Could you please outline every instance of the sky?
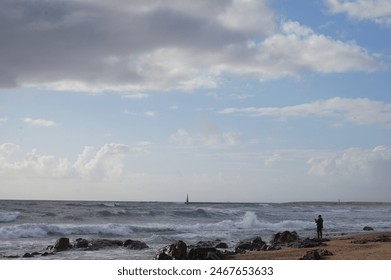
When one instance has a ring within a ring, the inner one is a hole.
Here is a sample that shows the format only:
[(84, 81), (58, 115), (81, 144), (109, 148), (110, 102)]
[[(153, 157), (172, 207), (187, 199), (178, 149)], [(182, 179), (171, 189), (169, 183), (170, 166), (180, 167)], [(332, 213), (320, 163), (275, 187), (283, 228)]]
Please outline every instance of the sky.
[(163, 1), (127, 0), (2, 0), (0, 4), (0, 199), (116, 200), (145, 201), (184, 201), (188, 193), (191, 201), (252, 202), (325, 201), (391, 201), (391, 0), (201, 0), (195, 1), (169, 0)]

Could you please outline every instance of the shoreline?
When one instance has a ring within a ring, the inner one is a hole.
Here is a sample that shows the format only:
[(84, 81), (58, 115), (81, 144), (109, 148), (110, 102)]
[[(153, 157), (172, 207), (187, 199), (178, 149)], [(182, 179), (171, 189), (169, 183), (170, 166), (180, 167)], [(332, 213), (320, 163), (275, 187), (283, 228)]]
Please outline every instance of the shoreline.
[(321, 246), (310, 248), (293, 248), (286, 246), (282, 246), (280, 250), (266, 251), (253, 251), (242, 254), (237, 254), (233, 256), (233, 260), (298, 260), (306, 254), (307, 252), (317, 250), (326, 250), (332, 253), (332, 255), (326, 256), (322, 259), (329, 260), (391, 260), (391, 231), (380, 232), (372, 231), (370, 232), (366, 232), (350, 234), (328, 237), (329, 241), (323, 241)]

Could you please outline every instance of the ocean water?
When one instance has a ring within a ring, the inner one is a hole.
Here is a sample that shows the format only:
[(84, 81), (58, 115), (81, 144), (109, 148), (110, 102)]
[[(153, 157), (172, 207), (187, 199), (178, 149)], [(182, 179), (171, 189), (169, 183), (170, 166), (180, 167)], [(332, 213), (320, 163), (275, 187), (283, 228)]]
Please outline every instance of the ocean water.
[(118, 202), (74, 201), (32, 201), (0, 200), (0, 258), (12, 255), (22, 255), (27, 252), (43, 252), (60, 237), (68, 237), (71, 242), (81, 237), (88, 240), (99, 239), (141, 240), (149, 245), (149, 249), (136, 251), (121, 247), (113, 249), (90, 250), (76, 249), (60, 252), (46, 257), (38, 256), (34, 258), (55, 259), (121, 259), (152, 259), (158, 249), (178, 240), (182, 240), (189, 245), (202, 241), (219, 239), (228, 244), (231, 249), (241, 240), (260, 235), (267, 243), (275, 233), (287, 230), (296, 232), (302, 237), (315, 237), (316, 232), (315, 219), (320, 213), (324, 219), (324, 236), (331, 236), (361, 232), (364, 226), (371, 226), (377, 231), (391, 231), (391, 204), (361, 203), (253, 203), (249, 204), (239, 203), (197, 203), (193, 204), (162, 202)]

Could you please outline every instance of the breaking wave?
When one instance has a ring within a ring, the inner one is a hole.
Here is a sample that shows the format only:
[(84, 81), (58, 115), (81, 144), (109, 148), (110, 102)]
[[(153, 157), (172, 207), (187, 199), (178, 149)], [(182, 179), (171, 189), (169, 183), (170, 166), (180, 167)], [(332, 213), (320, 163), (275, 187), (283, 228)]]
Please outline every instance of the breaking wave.
[(20, 212), (0, 212), (0, 223), (6, 223), (15, 221), (20, 215)]

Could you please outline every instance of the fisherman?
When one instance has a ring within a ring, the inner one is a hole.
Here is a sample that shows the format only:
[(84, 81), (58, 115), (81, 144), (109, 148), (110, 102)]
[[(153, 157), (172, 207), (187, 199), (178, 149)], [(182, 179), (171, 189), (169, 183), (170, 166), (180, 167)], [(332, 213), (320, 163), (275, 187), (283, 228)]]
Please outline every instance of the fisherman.
[(322, 237), (323, 224), (323, 220), (321, 215), (320, 214), (316, 220), (315, 218), (315, 222), (317, 226), (317, 234), (318, 240), (320, 240), (324, 237)]

